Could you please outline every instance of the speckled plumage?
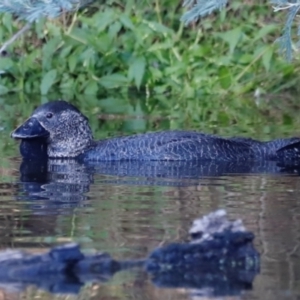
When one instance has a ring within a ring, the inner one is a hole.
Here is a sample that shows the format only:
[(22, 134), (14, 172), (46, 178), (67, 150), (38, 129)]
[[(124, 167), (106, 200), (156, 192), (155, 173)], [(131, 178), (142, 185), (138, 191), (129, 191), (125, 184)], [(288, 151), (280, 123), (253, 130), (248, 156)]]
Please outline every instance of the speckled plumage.
[(43, 105), (36, 109), (27, 121), (12, 133), (12, 137), (20, 139), (28, 139), (43, 138), (47, 145), (47, 152), (49, 157), (64, 158), (78, 158), (84, 161), (142, 160), (167, 160), (171, 161), (196, 160), (239, 161), (268, 160), (300, 160), (300, 138), (279, 139), (268, 142), (263, 142), (248, 138), (237, 137), (229, 138), (224, 138), (213, 135), (190, 131), (169, 131), (155, 132), (107, 139), (95, 142), (87, 118), (74, 106), (64, 101), (54, 101)]
[(254, 153), (247, 144), (228, 140), (211, 135), (190, 131), (162, 131), (115, 138), (100, 141), (82, 157), (85, 160), (120, 160), (124, 159), (131, 160), (197, 160), (201, 159), (206, 160), (220, 160), (224, 161), (235, 160), (250, 160), (255, 158)]

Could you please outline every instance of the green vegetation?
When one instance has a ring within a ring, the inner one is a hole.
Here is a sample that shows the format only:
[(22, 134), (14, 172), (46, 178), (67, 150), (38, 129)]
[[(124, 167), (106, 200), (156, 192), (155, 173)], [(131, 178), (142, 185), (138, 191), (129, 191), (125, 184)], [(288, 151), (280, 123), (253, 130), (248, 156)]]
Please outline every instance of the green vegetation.
[[(107, 135), (108, 131), (140, 131), (167, 128), (190, 128), (223, 134), (238, 134), (257, 136), (272, 133), (272, 123), (287, 125), (292, 131), (298, 123), (297, 118), (298, 103), (290, 96), (300, 93), (300, 64), (297, 58), (291, 65), (280, 55), (274, 42), (281, 33), (283, 20), (275, 19), (282, 16), (271, 11), (270, 6), (250, 2), (242, 5), (239, 1), (232, 0), (229, 7), (214, 15), (203, 19), (197, 24), (187, 27), (179, 20), (183, 13), (180, 1), (168, 0), (142, 1), (130, 0), (126, 1), (106, 1), (105, 5), (98, 2), (74, 14), (64, 14), (56, 20), (43, 20), (33, 25), (31, 30), (9, 47), (7, 56), (0, 58), (0, 94), (5, 97), (0, 102), (2, 107), (1, 122), (5, 129), (10, 130), (27, 117), (35, 106), (43, 102), (60, 97), (75, 103), (91, 118), (94, 130), (100, 130), (97, 136)], [(16, 32), (25, 24), (8, 13), (1, 15), (0, 45)], [(144, 118), (104, 122), (97, 119), (103, 113), (146, 116)], [(262, 125), (268, 128), (262, 130)]]
[[(277, 53), (272, 43), (280, 34), (280, 26), (273, 25), (278, 21), (268, 5), (241, 5), (239, 1), (233, 1), (227, 11), (223, 11), (210, 18), (203, 19), (198, 27), (186, 27), (179, 21), (183, 10), (178, 2), (173, 0), (158, 0), (151, 2), (130, 0), (122, 4), (115, 1), (110, 5), (97, 3), (76, 14), (64, 15), (60, 18), (52, 21), (41, 21), (22, 39), (11, 46), (9, 53), (14, 53), (9, 57), (0, 60), (0, 70), (6, 71), (1, 77), (1, 94), (11, 92), (40, 93), (44, 95), (50, 92), (57, 91), (69, 99), (79, 94), (100, 94), (109, 89), (134, 87), (150, 93), (166, 94), (181, 98), (192, 98), (214, 93), (221, 95), (234, 94), (242, 94), (260, 89), (267, 92), (277, 93), (288, 88), (292, 88), (298, 91), (299, 79), (293, 75), (299, 71), (299, 64), (289, 65)], [(23, 24), (14, 20), (10, 14), (3, 14), (0, 35), (0, 41), (4, 41)]]
[[(284, 54), (287, 60), (291, 62), (293, 55), (293, 28), (298, 33), (300, 29), (300, 25), (295, 22), (296, 18), (300, 10), (300, 0), (292, 1), (292, 2), (284, 0), (269, 0), (269, 2), (275, 12), (284, 11), (286, 16), (285, 24), (282, 31), (282, 35), (278, 39), (279, 44), (281, 53)], [(199, 19), (211, 14), (215, 11), (224, 9), (228, 3), (228, 0), (184, 0), (183, 6), (189, 8), (183, 15), (181, 19), (186, 25), (191, 24), (198, 21)], [(299, 34), (297, 34), (297, 39), (299, 43)], [(296, 50), (300, 46), (296, 45)]]

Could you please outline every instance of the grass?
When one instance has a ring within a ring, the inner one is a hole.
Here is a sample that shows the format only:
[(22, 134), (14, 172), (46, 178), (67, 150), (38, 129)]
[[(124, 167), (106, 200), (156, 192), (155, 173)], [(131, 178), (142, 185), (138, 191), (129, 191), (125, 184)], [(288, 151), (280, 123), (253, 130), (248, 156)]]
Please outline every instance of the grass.
[[(250, 1), (243, 5), (238, 1), (232, 1), (230, 7), (186, 28), (179, 20), (183, 10), (179, 2), (171, 0), (156, 0), (152, 2), (130, 0), (125, 3), (117, 1), (108, 1), (103, 5), (97, 2), (89, 8), (73, 14), (66, 14), (55, 20), (41, 20), (33, 26), (31, 30), (9, 48), (7, 57), (0, 58), (0, 95), (8, 99), (13, 92), (17, 97), (10, 103), (19, 104), (21, 108), (13, 107), (11, 119), (3, 118), (4, 126), (10, 129), (31, 113), (33, 106), (59, 97), (73, 102), (90, 116), (106, 113), (161, 117), (161, 121), (142, 120), (129, 122), (120, 121), (113, 129), (123, 131), (121, 123), (130, 131), (140, 131), (159, 128), (192, 128), (212, 132), (223, 131), (219, 128), (233, 128), (238, 124), (237, 133), (241, 131), (250, 134), (258, 134), (260, 126), (277, 122), (284, 125), (296, 127), (298, 123), (295, 109), (299, 106), (296, 99), (289, 96), (299, 94), (300, 85), (299, 78), (300, 65), (297, 57), (291, 65), (278, 53), (278, 49), (274, 42), (279, 35), (283, 22), (281, 15), (273, 13), (269, 5), (256, 4)], [(25, 24), (15, 20), (10, 14), (5, 14), (1, 16), (0, 37), (1, 44)], [(103, 122), (97, 120), (93, 122), (95, 131)]]
[[(6, 72), (2, 75), (0, 92), (4, 94), (10, 92), (39, 93), (43, 95), (56, 91), (70, 98), (80, 94), (101, 94), (107, 90), (117, 88), (127, 89), (133, 87), (153, 93), (168, 94), (183, 98), (206, 94), (216, 93), (222, 96), (230, 94), (240, 95), (260, 89), (262, 92), (273, 93), (289, 90), (298, 92), (299, 80), (294, 74), (300, 70), (298, 60), (291, 66), (278, 54), (273, 42), (281, 32), (268, 5), (251, 5), (241, 6), (239, 2), (233, 1), (229, 9), (204, 20), (197, 26), (185, 27), (179, 21), (182, 10), (177, 1), (165, 0), (157, 0), (152, 3), (129, 1), (125, 6), (116, 2), (111, 5), (95, 5), (86, 10), (51, 21), (42, 20), (20, 41), (14, 44), (10, 50), (11, 56), (0, 59), (0, 69)], [(4, 41), (21, 25), (9, 15), (3, 15), (0, 33), (0, 40)]]

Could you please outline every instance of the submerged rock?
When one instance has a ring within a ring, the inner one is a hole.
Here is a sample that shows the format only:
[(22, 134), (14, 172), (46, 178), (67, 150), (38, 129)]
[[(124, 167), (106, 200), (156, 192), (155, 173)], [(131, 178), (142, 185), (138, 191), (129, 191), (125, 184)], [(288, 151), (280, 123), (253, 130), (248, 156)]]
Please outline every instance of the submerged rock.
[(146, 269), (151, 272), (163, 271), (177, 268), (192, 269), (207, 268), (222, 269), (226, 268), (237, 269), (251, 270), (256, 272), (259, 267), (259, 254), (256, 250), (253, 245), (254, 234), (246, 230), (241, 220), (229, 221), (224, 210), (218, 210), (207, 215), (202, 218), (195, 220), (189, 232), (191, 237), (190, 243), (173, 243), (163, 247), (155, 249), (150, 255), (146, 261)]
[(227, 220), (225, 211), (219, 210), (196, 220), (190, 230), (191, 239), (190, 243), (175, 243), (155, 249), (147, 258), (141, 260), (137, 259), (122, 261), (114, 260), (108, 253), (98, 253), (94, 255), (84, 255), (80, 250), (78, 245), (73, 243), (52, 248), (48, 252), (40, 254), (32, 254), (15, 250), (0, 251), (0, 283), (11, 283), (34, 284), (52, 292), (78, 292), (81, 286), (88, 281), (105, 281), (119, 271), (135, 267), (141, 267), (152, 276), (153, 284), (162, 287), (183, 287), (197, 289), (203, 289), (209, 287), (213, 295), (228, 295), (237, 294), (242, 290), (251, 288), (252, 282), (255, 276), (259, 271), (259, 254), (252, 245), (254, 235), (245, 228), (241, 220), (231, 222)]
[(254, 234), (246, 230), (241, 220), (228, 221), (225, 210), (218, 210), (200, 218), (195, 220), (190, 230), (190, 243), (175, 243), (155, 249), (149, 256), (145, 264), (146, 269), (152, 276), (152, 280), (154, 284), (160, 287), (173, 287), (190, 288), (194, 289), (193, 293), (209, 296), (216, 296), (235, 295), (240, 294), (241, 291), (251, 289), (253, 280), (260, 270), (260, 256), (253, 244)]

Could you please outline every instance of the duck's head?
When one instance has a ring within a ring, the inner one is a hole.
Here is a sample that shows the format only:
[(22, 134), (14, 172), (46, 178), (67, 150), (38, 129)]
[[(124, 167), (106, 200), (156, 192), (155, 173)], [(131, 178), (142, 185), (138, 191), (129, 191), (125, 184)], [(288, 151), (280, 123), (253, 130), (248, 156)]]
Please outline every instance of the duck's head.
[(12, 132), (11, 136), (16, 139), (27, 140), (28, 142), (39, 139), (47, 143), (47, 153), (49, 157), (76, 157), (91, 146), (93, 142), (93, 137), (91, 129), (88, 123), (88, 119), (75, 107), (68, 102), (59, 100), (47, 103), (40, 106), (35, 110), (29, 119)]

